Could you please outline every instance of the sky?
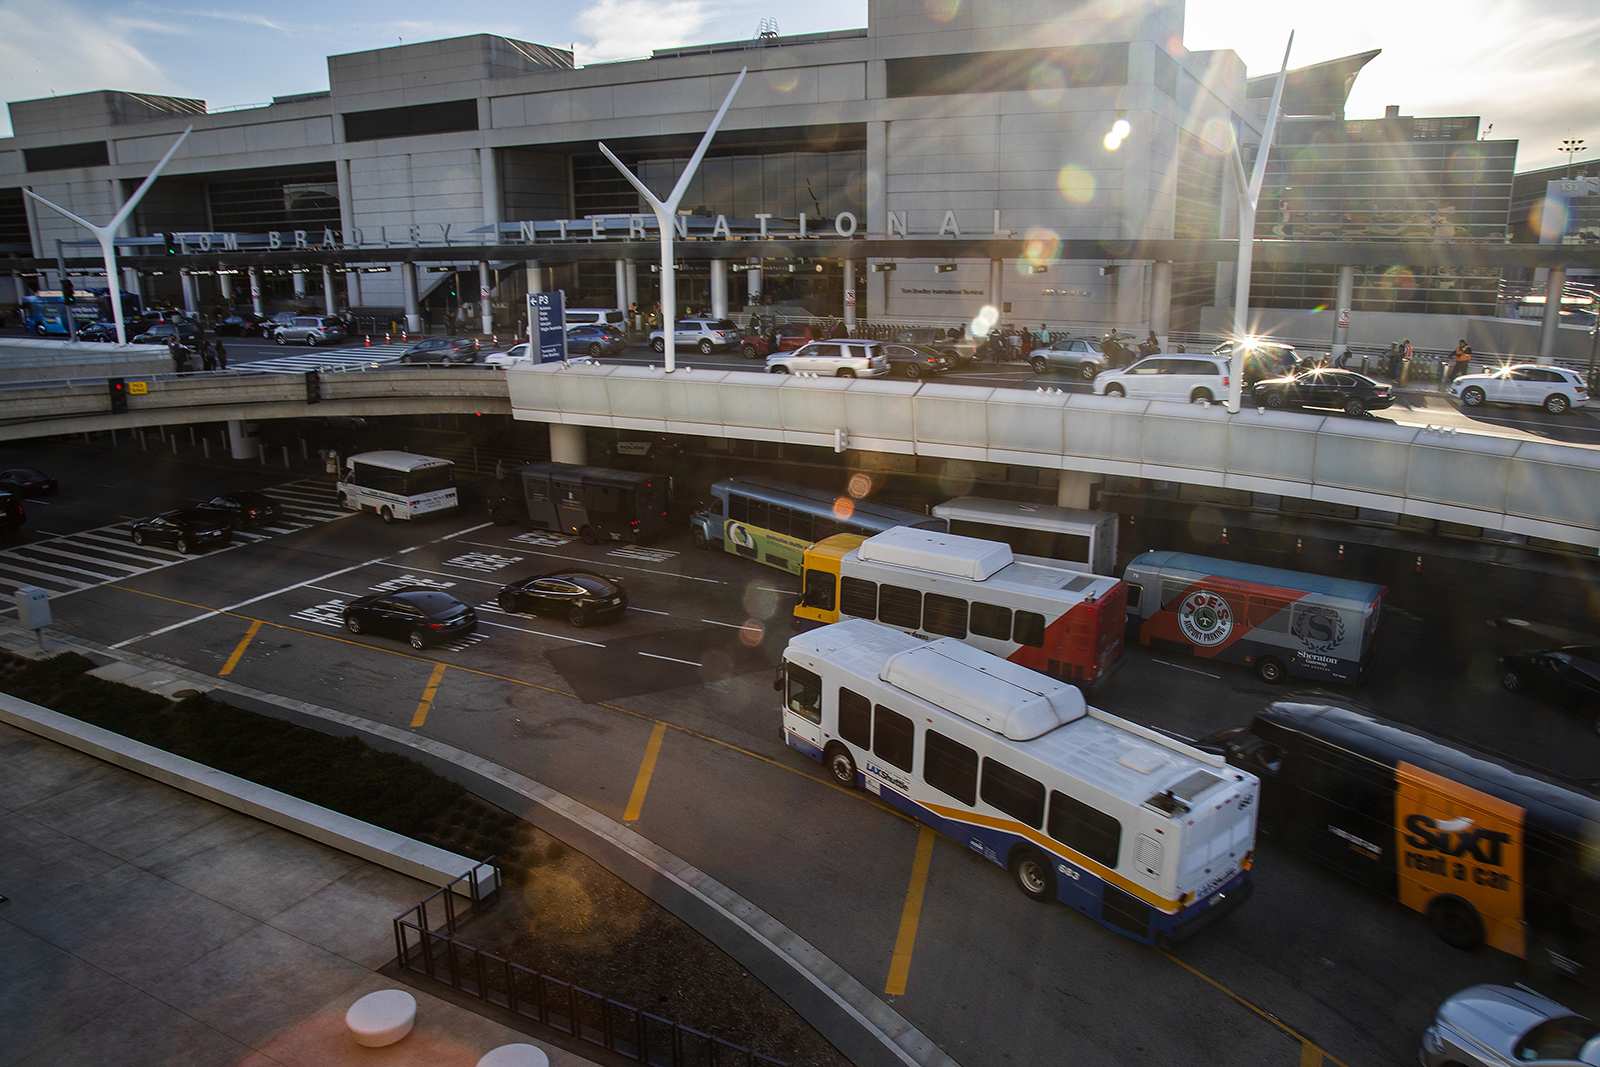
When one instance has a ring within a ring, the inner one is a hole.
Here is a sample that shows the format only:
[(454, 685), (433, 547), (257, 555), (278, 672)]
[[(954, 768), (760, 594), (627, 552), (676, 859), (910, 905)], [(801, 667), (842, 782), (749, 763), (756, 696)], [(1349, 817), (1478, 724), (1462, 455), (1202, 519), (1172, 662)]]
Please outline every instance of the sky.
[[(777, 16), (784, 35), (866, 25), (866, 0), (811, 0), (799, 6), (767, 0), (537, 0), (481, 7), (424, 0), (276, 0), (270, 5), (221, 0), (0, 0), (0, 100), (18, 100), (106, 87), (202, 98), (214, 109), (327, 88), (326, 55), (485, 31), (575, 50), (580, 63), (646, 56), (654, 48), (752, 37), (764, 17)], [(1556, 147), (1564, 137), (1583, 137), (1594, 146), (1580, 161), (1600, 151), (1600, 0), (1188, 0), (1184, 43), (1192, 50), (1234, 49), (1254, 75), (1276, 71), (1289, 30), (1297, 31), (1291, 67), (1377, 47), (1384, 50), (1358, 77), (1346, 114), (1353, 118), (1378, 116), (1389, 103), (1413, 115), (1481, 115), (1492, 136), (1519, 139), (1518, 171), (1564, 162)], [(9, 117), (0, 117), (0, 137), (10, 134)]]

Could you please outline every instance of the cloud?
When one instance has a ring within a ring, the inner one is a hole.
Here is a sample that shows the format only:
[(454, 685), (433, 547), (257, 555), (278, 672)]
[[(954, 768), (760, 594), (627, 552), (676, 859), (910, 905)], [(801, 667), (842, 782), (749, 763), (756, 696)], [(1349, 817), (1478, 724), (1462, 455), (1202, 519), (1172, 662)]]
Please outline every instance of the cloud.
[(0, 91), (8, 101), (29, 99), (116, 87), (155, 92), (175, 92), (170, 76), (136, 46), (117, 34), (89, 32), (74, 35), (70, 47), (64, 47), (63, 26), (90, 26), (98, 19), (66, 2), (52, 5), (49, 18), (41, 18), (36, 11), (0, 6)]
[(289, 28), (263, 15), (245, 12), (235, 12), (198, 9), (183, 9), (142, 2), (134, 5), (138, 10), (172, 18), (187, 19), (202, 18), (251, 26), (270, 30), (287, 35), (292, 32)]
[(577, 44), (580, 62), (595, 62), (648, 56), (653, 49), (675, 47), (704, 39), (702, 33), (709, 21), (709, 12), (703, 0), (595, 0), (576, 15), (574, 22), (581, 37)]

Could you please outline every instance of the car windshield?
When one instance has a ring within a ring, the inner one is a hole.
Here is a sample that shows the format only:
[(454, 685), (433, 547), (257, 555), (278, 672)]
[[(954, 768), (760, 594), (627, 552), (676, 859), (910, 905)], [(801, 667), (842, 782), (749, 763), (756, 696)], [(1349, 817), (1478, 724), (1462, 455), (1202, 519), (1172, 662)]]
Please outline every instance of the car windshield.
[(396, 599), (413, 605), (428, 615), (451, 614), (462, 606), (460, 602), (450, 595), (441, 592), (427, 591), (408, 591), (398, 595)]
[(1514, 1051), (1515, 1058), (1520, 1061), (1541, 1061), (1546, 1060), (1577, 1061), (1588, 1045), (1600, 1036), (1600, 1026), (1583, 1017), (1569, 1016), (1550, 1019), (1536, 1026), (1523, 1035), (1516, 1045)]

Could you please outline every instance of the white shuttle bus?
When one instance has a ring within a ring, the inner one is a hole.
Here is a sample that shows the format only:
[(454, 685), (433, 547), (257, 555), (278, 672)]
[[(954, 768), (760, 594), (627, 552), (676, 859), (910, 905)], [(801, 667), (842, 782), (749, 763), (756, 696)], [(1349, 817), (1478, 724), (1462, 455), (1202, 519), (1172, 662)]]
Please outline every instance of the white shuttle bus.
[(375, 512), (387, 523), (457, 508), (459, 501), (454, 479), (454, 464), (448, 460), (400, 451), (374, 451), (353, 455), (346, 459), (336, 488), (340, 501), (348, 510), (369, 510)]
[(1050, 558), (1077, 570), (1099, 575), (1114, 575), (1117, 561), (1118, 517), (1115, 513), (976, 497), (960, 497), (932, 507), (932, 514), (947, 521), (950, 534), (1006, 542), (1018, 556)]
[(1036, 900), (1056, 900), (1123, 934), (1144, 942), (1174, 943), (1235, 908), (1249, 897), (1259, 798), (1259, 779), (1193, 747), (1085, 704), (1080, 690), (947, 637), (930, 641), (864, 620), (847, 620), (799, 634), (788, 643), (776, 685), (783, 690), (785, 742), (824, 765), (838, 783), (863, 788), (1010, 871), (1022, 891)]

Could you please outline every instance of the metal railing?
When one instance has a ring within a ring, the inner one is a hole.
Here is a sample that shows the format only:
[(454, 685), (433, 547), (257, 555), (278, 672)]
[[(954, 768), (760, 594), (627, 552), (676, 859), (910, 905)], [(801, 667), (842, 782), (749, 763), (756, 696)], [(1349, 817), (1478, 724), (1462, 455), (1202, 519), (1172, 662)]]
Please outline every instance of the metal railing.
[[(742, 1046), (514, 962), (459, 940), (458, 927), (482, 909), (498, 892), (503, 873), (492, 858), (443, 887), (393, 920), (397, 960), (403, 969), (450, 985), (453, 989), (579, 1040), (650, 1067), (784, 1067), (784, 1063)], [(486, 893), (476, 874), (482, 865), (494, 868), (494, 887)]]

